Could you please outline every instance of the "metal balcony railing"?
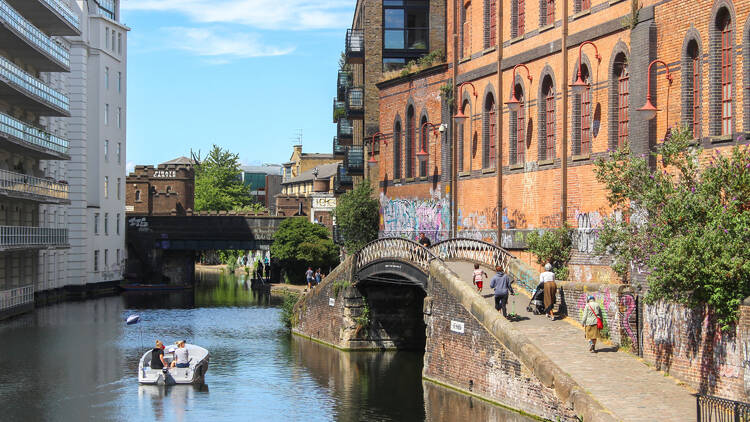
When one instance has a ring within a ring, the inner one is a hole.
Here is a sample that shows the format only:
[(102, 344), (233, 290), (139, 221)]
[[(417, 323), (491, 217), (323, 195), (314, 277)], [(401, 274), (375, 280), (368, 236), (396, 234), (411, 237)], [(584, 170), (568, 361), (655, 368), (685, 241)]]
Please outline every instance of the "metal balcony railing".
[(44, 51), (67, 68), (70, 67), (69, 51), (58, 44), (22, 16), (4, 0), (0, 0), (0, 19), (5, 24), (13, 28), (26, 39), (26, 41)]
[(0, 190), (5, 190), (22, 193), (47, 197), (66, 201), (69, 197), (69, 188), (67, 184), (59, 183), (50, 180), (4, 170), (0, 170)]
[(352, 73), (348, 71), (338, 71), (337, 84), (337, 98), (343, 101), (346, 93), (346, 89), (352, 85)]
[(338, 122), (337, 133), (338, 140), (343, 144), (347, 144), (344, 142), (347, 140), (351, 140), (353, 136), (353, 130), (352, 121), (346, 118), (340, 118)]
[(345, 117), (346, 112), (345, 109), (345, 101), (337, 100), (339, 99), (335, 98), (333, 100), (333, 123), (337, 123), (340, 118)]
[(364, 57), (364, 30), (358, 29), (348, 29), (346, 36), (346, 47), (345, 52), (347, 60), (353, 62), (361, 61)]
[(338, 174), (336, 180), (336, 185), (338, 190), (343, 186), (352, 186), (353, 182), (351, 175), (347, 173), (345, 166), (338, 166)]
[(34, 285), (28, 285), (7, 290), (0, 291), (0, 312), (13, 308), (34, 303)]
[(58, 153), (67, 154), (69, 147), (69, 142), (62, 138), (56, 136), (23, 122), (3, 113), (0, 113), (0, 135), (11, 137), (23, 142), (54, 151)]
[(115, 20), (115, 0), (95, 0), (96, 5), (97, 3), (99, 14), (100, 14), (109, 18)]
[(351, 87), (347, 89), (346, 96), (346, 113), (347, 117), (352, 118), (358, 118), (363, 116), (364, 112), (364, 89), (361, 87)]
[(348, 174), (362, 174), (364, 171), (364, 147), (361, 145), (353, 145), (348, 148), (347, 153), (345, 157), (345, 166)]
[(80, 30), (80, 25), (79, 18), (68, 6), (68, 5), (59, 0), (41, 0), (45, 3), (60, 14), (67, 21), (71, 24), (76, 28)]
[(18, 67), (5, 57), (0, 56), (0, 76), (6, 79), (11, 85), (20, 90), (68, 112), (70, 111), (69, 101), (68, 97)]
[(338, 137), (333, 137), (333, 154), (338, 155), (347, 153), (346, 152), (346, 146), (340, 144), (338, 140)]
[(68, 246), (68, 228), (49, 228), (21, 226), (0, 226), (0, 248), (21, 247), (45, 247)]

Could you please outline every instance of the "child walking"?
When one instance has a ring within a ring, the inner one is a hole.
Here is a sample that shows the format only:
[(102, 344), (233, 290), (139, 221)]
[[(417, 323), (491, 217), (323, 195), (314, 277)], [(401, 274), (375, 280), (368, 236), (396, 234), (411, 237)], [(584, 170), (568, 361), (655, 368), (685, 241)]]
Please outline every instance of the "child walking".
[(483, 279), (487, 277), (488, 277), (487, 273), (481, 269), (479, 268), (479, 264), (474, 264), (473, 279), (473, 283), (477, 286), (477, 290), (480, 294), (482, 292), (483, 284)]

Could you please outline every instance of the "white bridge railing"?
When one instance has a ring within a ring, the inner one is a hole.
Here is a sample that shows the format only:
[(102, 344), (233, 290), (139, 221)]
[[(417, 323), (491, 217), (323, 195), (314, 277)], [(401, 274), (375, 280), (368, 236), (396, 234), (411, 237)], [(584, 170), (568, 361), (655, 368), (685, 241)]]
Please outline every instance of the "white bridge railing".
[(510, 262), (515, 258), (504, 249), (490, 243), (478, 240), (463, 238), (452, 238), (435, 244), (430, 249), (436, 256), (445, 261), (462, 260), (469, 261), (488, 266), (494, 269), (498, 265), (502, 268), (504, 272), (508, 272)]
[(32, 303), (34, 302), (34, 291), (33, 284), (12, 289), (0, 291), (0, 311), (2, 311), (16, 307)]
[(424, 272), (428, 271), (430, 261), (437, 258), (430, 250), (415, 242), (404, 238), (381, 238), (366, 245), (357, 253), (355, 263), (357, 269), (361, 269), (371, 263), (380, 260), (396, 259), (409, 262), (414, 264)]

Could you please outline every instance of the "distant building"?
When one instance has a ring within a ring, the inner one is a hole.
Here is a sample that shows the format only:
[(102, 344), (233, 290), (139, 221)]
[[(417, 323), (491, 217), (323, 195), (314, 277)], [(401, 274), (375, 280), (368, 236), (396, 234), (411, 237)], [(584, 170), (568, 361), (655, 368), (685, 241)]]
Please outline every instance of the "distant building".
[(244, 184), (251, 187), (251, 194), (256, 201), (266, 207), (271, 215), (275, 215), (275, 196), (280, 193), (282, 176), (282, 166), (277, 164), (264, 164), (260, 166), (245, 166), (241, 167), (242, 173), (242, 180)]
[(282, 182), (286, 181), (298, 176), (307, 171), (311, 170), (317, 166), (341, 161), (341, 156), (339, 155), (320, 153), (302, 153), (302, 145), (295, 145), (289, 161), (283, 164), (282, 175)]
[(192, 160), (184, 157), (179, 158), (160, 164), (156, 167), (141, 165), (136, 166), (134, 171), (127, 176), (126, 183), (126, 214), (147, 215), (183, 215), (194, 209), (194, 200), (195, 178)]

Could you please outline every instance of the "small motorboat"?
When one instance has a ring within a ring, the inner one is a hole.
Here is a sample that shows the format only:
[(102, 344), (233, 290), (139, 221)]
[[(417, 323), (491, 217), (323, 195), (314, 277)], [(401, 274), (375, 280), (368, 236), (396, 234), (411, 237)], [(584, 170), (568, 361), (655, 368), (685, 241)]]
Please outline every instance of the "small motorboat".
[[(138, 379), (140, 384), (151, 385), (199, 384), (203, 384), (209, 364), (210, 354), (207, 350), (199, 346), (191, 344), (184, 344), (188, 351), (189, 361), (189, 367), (185, 368), (176, 368), (178, 367), (152, 369), (150, 366), (152, 358), (152, 350), (147, 351), (142, 357), (139, 362), (138, 371)], [(175, 346), (170, 346), (165, 350), (164, 357), (165, 361), (170, 365), (174, 357)]]

